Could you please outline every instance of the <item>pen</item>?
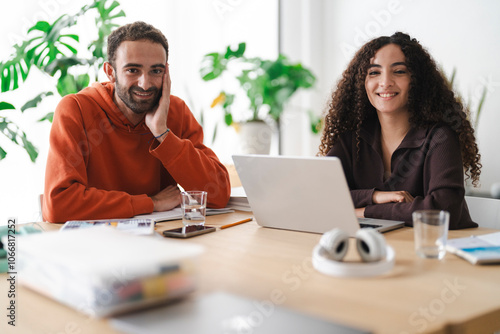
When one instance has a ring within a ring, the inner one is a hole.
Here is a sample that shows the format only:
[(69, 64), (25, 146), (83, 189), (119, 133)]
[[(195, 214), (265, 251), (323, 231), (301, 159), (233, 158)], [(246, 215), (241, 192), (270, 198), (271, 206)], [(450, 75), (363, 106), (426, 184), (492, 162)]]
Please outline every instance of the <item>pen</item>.
[(233, 223), (221, 226), (220, 228), (223, 229), (231, 227), (248, 222), (253, 220), (253, 218), (249, 218)]

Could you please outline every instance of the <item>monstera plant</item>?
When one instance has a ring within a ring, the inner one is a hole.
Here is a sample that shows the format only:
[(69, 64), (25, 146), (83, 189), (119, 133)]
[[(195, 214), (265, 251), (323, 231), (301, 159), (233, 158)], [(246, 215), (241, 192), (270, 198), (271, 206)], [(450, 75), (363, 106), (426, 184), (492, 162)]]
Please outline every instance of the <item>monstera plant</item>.
[[(75, 15), (63, 14), (51, 24), (45, 21), (38, 21), (35, 25), (28, 29), (27, 39), (13, 47), (13, 52), (7, 60), (0, 63), (1, 84), (0, 85), (2, 93), (15, 90), (29, 78), (29, 74), (35, 69), (51, 77), (57, 78), (57, 83), (55, 89), (41, 91), (22, 105), (19, 109), (9, 102), (0, 102), (0, 132), (11, 141), (25, 150), (29, 155), (30, 159), (34, 162), (38, 155), (38, 151), (29, 139), (27, 135), (10, 117), (11, 113), (16, 112), (24, 113), (28, 109), (37, 107), (44, 99), (55, 94), (54, 90), (61, 96), (77, 92), (88, 86), (91, 80), (89, 73), (94, 75), (93, 80), (97, 80), (98, 72), (105, 60), (106, 54), (105, 48), (106, 38), (114, 27), (119, 26), (113, 22), (118, 18), (125, 16), (117, 1), (103, 0), (96, 0), (92, 3), (84, 6)], [(85, 46), (81, 45), (79, 36), (70, 32), (83, 17), (94, 14), (97, 31), (96, 39)], [(52, 122), (53, 112), (49, 112), (39, 120)], [(83, 47), (91, 52), (91, 56), (81, 57)], [(6, 157), (7, 153), (0, 145), (0, 160)], [(0, 101), (4, 100), (0, 96)]]

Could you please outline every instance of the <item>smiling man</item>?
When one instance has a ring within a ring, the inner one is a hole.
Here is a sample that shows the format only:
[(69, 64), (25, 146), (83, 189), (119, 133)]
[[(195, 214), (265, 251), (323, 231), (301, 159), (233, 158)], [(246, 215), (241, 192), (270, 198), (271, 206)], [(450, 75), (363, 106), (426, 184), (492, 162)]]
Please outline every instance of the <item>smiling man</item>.
[(56, 110), (50, 136), (50, 148), (47, 162), (43, 208), (44, 219), (51, 222), (64, 222), (68, 220), (85, 219), (125, 218), (147, 213), (170, 210), (180, 204), (179, 184), (186, 190), (204, 190), (208, 192), (208, 207), (224, 207), (229, 199), (230, 189), (228, 173), (212, 150), (203, 145), (203, 131), (185, 103), (179, 98), (170, 94), (171, 85), (168, 63), (168, 42), (160, 31), (142, 21), (117, 28), (108, 38), (108, 59), (103, 68), (110, 82), (96, 83), (76, 94), (68, 95), (62, 99)]

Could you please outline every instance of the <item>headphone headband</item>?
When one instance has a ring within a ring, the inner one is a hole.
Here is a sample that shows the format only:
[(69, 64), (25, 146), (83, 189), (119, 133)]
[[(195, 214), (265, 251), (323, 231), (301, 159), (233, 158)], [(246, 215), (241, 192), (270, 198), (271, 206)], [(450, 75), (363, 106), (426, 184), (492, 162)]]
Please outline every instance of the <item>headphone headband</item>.
[(375, 262), (342, 262), (330, 260), (321, 254), (321, 245), (316, 245), (313, 251), (312, 262), (314, 268), (320, 272), (329, 276), (346, 277), (370, 277), (384, 274), (394, 267), (395, 259), (395, 253), (392, 247), (388, 245), (386, 247), (386, 258)]

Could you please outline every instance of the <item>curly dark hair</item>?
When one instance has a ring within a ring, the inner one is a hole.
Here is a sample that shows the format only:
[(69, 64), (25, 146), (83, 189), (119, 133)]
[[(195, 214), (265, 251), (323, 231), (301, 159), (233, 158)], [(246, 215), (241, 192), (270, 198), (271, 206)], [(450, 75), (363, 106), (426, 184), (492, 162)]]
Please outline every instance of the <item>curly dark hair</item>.
[(470, 178), (475, 186), (478, 184), (481, 169), (480, 156), (471, 124), (467, 116), (469, 112), (455, 95), (433, 59), (417, 40), (404, 33), (398, 32), (389, 37), (385, 36), (374, 39), (362, 46), (349, 64), (332, 95), (325, 117), (325, 126), (319, 149), (319, 155), (326, 155), (337, 141), (341, 135), (349, 131), (355, 131), (359, 148), (360, 132), (363, 122), (376, 116), (376, 111), (369, 101), (365, 87), (365, 81), (370, 60), (381, 47), (390, 44), (395, 44), (400, 47), (406, 58), (406, 64), (411, 76), (410, 87), (408, 97), (408, 108), (410, 115), (410, 124), (415, 127), (426, 127), (441, 122), (448, 124), (458, 135), (465, 174)]
[(116, 51), (122, 42), (127, 41), (147, 40), (156, 43), (161, 44), (165, 50), (167, 59), (168, 59), (169, 50), (168, 41), (161, 31), (151, 25), (141, 21), (139, 21), (122, 26), (113, 31), (108, 37), (107, 42), (107, 54), (109, 63), (113, 66), (115, 66), (116, 55)]

